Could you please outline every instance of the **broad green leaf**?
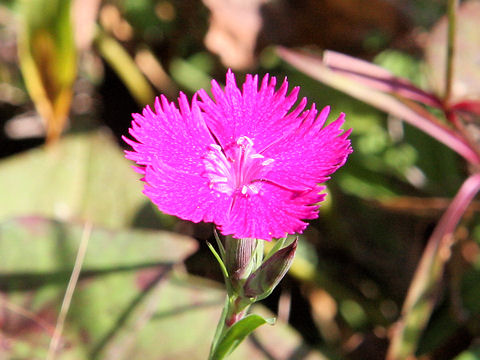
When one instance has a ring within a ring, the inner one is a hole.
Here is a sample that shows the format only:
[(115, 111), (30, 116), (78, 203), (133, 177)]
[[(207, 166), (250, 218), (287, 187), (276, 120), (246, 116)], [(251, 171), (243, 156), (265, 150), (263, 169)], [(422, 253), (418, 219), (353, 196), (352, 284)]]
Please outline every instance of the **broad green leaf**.
[[(40, 274), (63, 272), (68, 275), (71, 270), (80, 241), (83, 227), (81, 223), (67, 223), (35, 216), (29, 216), (10, 219), (0, 223), (0, 271), (3, 279), (10, 279), (19, 274), (28, 274), (33, 278)], [(83, 271), (94, 272), (127, 270), (158, 265), (171, 265), (182, 260), (195, 251), (198, 243), (189, 237), (164, 231), (140, 230), (131, 230), (113, 231), (95, 227), (89, 241), (88, 250), (83, 265)], [(16, 288), (13, 281), (11, 287)]]
[(123, 227), (133, 223), (138, 211), (148, 205), (147, 199), (141, 192), (143, 184), (139, 181), (139, 177), (131, 168), (132, 163), (125, 159), (120, 149), (106, 131), (95, 131), (66, 136), (53, 147), (43, 147), (10, 157), (0, 162), (0, 196), (2, 203), (0, 210), (0, 221), (15, 215), (29, 215), (34, 214), (61, 219), (90, 219), (94, 224), (110, 227)]
[(21, 68), (26, 86), (31, 97), (35, 104), (38, 111), (46, 123), (47, 131), (47, 141), (53, 141), (57, 140), (63, 129), (69, 112), (73, 90), (73, 85), (77, 74), (76, 51), (73, 36), (73, 31), (70, 16), (71, 0), (22, 0), (20, 8), (21, 18), (21, 24), (19, 36), (19, 54)]
[[(207, 357), (225, 295), (224, 290), (216, 284), (187, 274), (182, 270), (181, 262), (196, 249), (196, 242), (184, 236), (166, 232), (109, 230), (93, 227), (81, 275), (74, 294), (67, 318), (57, 359), (62, 360), (102, 359), (183, 360), (202, 360)], [(1, 354), (8, 358), (31, 359), (45, 357), (49, 342), (71, 270), (82, 231), (83, 225), (29, 217), (0, 222), (0, 280), (2, 324), (2, 333), (12, 346)], [(261, 327), (254, 333), (258, 344), (248, 341), (243, 342), (231, 356), (230, 360), (280, 358), (301, 348), (307, 359), (314, 360), (326, 359), (319, 353), (304, 346), (299, 334), (282, 322), (263, 331)], [(254, 311), (264, 317), (273, 317), (262, 306), (255, 306)]]
[(255, 314), (250, 314), (233, 325), (225, 334), (218, 344), (215, 352), (212, 357), (212, 360), (219, 360), (223, 359), (231, 353), (245, 338), (257, 328), (262, 325), (267, 324), (273, 325), (275, 319), (266, 319), (259, 315)]
[[(101, 350), (107, 344), (112, 332), (121, 326), (135, 306), (158, 285), (167, 279), (173, 266), (181, 262), (196, 250), (198, 244), (193, 239), (177, 234), (160, 231), (126, 231), (118, 232), (95, 228), (92, 231), (79, 282), (70, 311), (66, 335), (70, 342), (77, 344), (71, 351), (66, 351), (67, 358), (84, 358), (88, 352), (92, 354)], [(37, 217), (22, 217), (0, 223), (0, 288), (8, 297), (8, 301), (22, 307), (29, 306), (29, 311), (43, 317), (47, 314), (44, 320), (52, 328), (69, 277), (72, 270), (83, 228), (82, 224), (64, 223)], [(21, 337), (18, 342), (24, 345), (19, 348), (15, 347), (12, 351), (12, 358), (22, 352), (24, 347), (29, 346), (28, 358), (48, 347), (49, 332), (44, 331), (37, 335), (37, 341), (31, 342), (30, 337)], [(35, 322), (26, 327), (35, 332)], [(87, 335), (88, 341), (82, 338), (82, 334)], [(17, 334), (13, 333), (8, 335), (16, 338)], [(9, 329), (8, 323), (5, 329)]]

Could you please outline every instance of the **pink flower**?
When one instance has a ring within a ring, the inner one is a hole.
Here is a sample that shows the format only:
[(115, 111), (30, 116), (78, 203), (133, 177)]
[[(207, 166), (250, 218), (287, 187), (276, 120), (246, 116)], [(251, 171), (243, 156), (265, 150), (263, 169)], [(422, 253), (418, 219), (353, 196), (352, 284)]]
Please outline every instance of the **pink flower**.
[(179, 98), (179, 108), (162, 96), (155, 101), (155, 113), (148, 105), (141, 114), (133, 114), (132, 126), (128, 131), (137, 141), (123, 137), (134, 151), (126, 151), (126, 157), (136, 162), (145, 182), (144, 193), (164, 212), (194, 222), (213, 222), (224, 235), (231, 235), (237, 238), (257, 238), (267, 240), (284, 237), (288, 233), (301, 233), (307, 226), (306, 220), (318, 217), (318, 203), (324, 199), (322, 183), (343, 164), (352, 151), (348, 137), (350, 130), (345, 132), (340, 128), (344, 121), (344, 113), (335, 121), (324, 127), (330, 109), (326, 106), (318, 115), (314, 104), (309, 110), (303, 111), (307, 102), (305, 98), (293, 109), (299, 90), (298, 86), (287, 95), (288, 84), (286, 78), (279, 89), (275, 90), (276, 78), (265, 75), (258, 89), (258, 76), (247, 75), (242, 91), (237, 87), (234, 74), (228, 70), (225, 90), (221, 89), (216, 81), (212, 81), (213, 101), (204, 90), (199, 90), (193, 97), (191, 107), (183, 92)]

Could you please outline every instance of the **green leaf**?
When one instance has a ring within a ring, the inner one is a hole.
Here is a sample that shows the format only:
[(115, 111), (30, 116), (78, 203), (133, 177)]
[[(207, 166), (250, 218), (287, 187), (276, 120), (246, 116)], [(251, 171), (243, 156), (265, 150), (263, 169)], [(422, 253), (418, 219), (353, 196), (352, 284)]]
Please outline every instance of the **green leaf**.
[(220, 255), (221, 259), (225, 259), (226, 257), (225, 247), (224, 247), (222, 242), (220, 238), (216, 229), (214, 227), (214, 231), (213, 229), (215, 239), (220, 252)]
[[(120, 228), (128, 226), (135, 222), (138, 212), (147, 206), (150, 210), (149, 215), (161, 224), (162, 220), (171, 221), (165, 214), (160, 218), (155, 216), (152, 207), (148, 207), (148, 200), (141, 192), (143, 185), (138, 176), (131, 168), (132, 163), (124, 158), (120, 148), (114, 141), (110, 134), (104, 131), (94, 131), (63, 137), (54, 148), (41, 147), (0, 161), (0, 198), (2, 202), (0, 209), (0, 222), (14, 215), (29, 215), (34, 214), (63, 220), (74, 219), (90, 219), (94, 224), (114, 228)], [(146, 215), (141, 218), (145, 221)]]
[[(62, 337), (62, 346), (57, 355), (58, 360), (108, 359), (123, 360), (131, 359), (154, 360), (201, 360), (206, 359), (215, 328), (212, 319), (219, 318), (225, 294), (223, 288), (216, 283), (186, 274), (181, 262), (197, 248), (197, 242), (188, 237), (164, 231), (114, 231), (93, 227), (80, 278), (75, 290)], [(24, 217), (0, 222), (0, 299), (2, 310), (2, 335), (9, 339), (11, 346), (2, 350), (2, 355), (9, 359), (44, 359), (73, 264), (83, 228), (82, 224), (54, 221), (37, 217)], [(300, 347), (305, 348), (300, 335), (285, 323), (279, 322), (275, 327), (256, 330), (256, 336), (262, 347), (276, 358), (292, 353)], [(230, 357), (231, 360), (262, 359), (256, 346), (249, 342), (243, 342)], [(319, 352), (307, 348), (308, 358), (314, 360), (325, 360)], [(255, 312), (267, 318), (273, 315), (261, 306), (255, 306)]]
[[(142, 314), (142, 304), (161, 286), (169, 279), (173, 265), (181, 262), (197, 249), (197, 242), (188, 237), (163, 231), (113, 231), (93, 227), (84, 261), (80, 279), (74, 294), (65, 329), (65, 337), (75, 345), (71, 352), (66, 350), (67, 358), (87, 358), (86, 354), (81, 355), (82, 351), (95, 354), (103, 352), (121, 329), (136, 321), (132, 314)], [(19, 308), (27, 307), (30, 313), (41, 314), (46, 311), (49, 315), (43, 327), (48, 330), (55, 322), (55, 317), (71, 272), (83, 229), (82, 224), (66, 223), (38, 217), (22, 217), (0, 223), (0, 288), (7, 297), (9, 303), (14, 303)], [(28, 335), (24, 337), (20, 334), (8, 334), (28, 346), (28, 353), (23, 358), (34, 358), (33, 354), (47, 348), (52, 331), (43, 331), (34, 336), (38, 341), (30, 343)], [(22, 349), (16, 348), (12, 350), (12, 358), (21, 353)], [(38, 331), (34, 323), (29, 327), (34, 333)], [(82, 334), (89, 336), (82, 340)]]
[[(190, 91), (194, 92), (201, 88), (208, 89), (210, 86), (211, 77), (209, 76), (207, 71), (209, 59), (207, 54), (199, 53), (187, 60), (185, 60), (178, 58), (173, 59), (170, 65), (170, 72), (172, 77), (176, 82)], [(203, 58), (207, 61), (197, 61)]]
[(250, 314), (233, 325), (225, 334), (218, 345), (215, 352), (212, 356), (212, 360), (220, 360), (224, 358), (230, 354), (245, 338), (257, 328), (262, 325), (267, 324), (273, 325), (275, 321), (274, 319), (266, 319), (259, 315), (255, 314)]
[[(62, 222), (35, 216), (13, 218), (0, 224), (0, 251), (1, 255), (0, 268), (0, 276), (12, 280), (7, 286), (14, 289), (22, 284), (12, 281), (17, 276), (29, 276), (33, 280), (39, 280), (42, 284), (48, 282), (48, 277), (41, 279), (38, 274), (57, 273), (60, 280), (62, 273), (68, 275), (72, 267), (79, 244), (83, 228), (82, 224)], [(121, 231), (114, 231), (95, 227), (92, 232), (83, 266), (83, 271), (100, 272), (125, 270), (160, 265), (170, 265), (183, 260), (197, 249), (197, 243), (189, 237), (164, 231), (139, 230)]]

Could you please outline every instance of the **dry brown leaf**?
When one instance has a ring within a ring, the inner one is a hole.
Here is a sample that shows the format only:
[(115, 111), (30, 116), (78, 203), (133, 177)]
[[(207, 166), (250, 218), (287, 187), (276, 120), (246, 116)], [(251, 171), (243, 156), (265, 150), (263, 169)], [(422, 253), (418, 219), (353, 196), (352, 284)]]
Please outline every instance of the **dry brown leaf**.
[(205, 44), (210, 51), (219, 55), (223, 64), (235, 69), (241, 69), (251, 67), (254, 63), (254, 52), (256, 44), (256, 40), (262, 24), (262, 20), (260, 14), (260, 6), (267, 0), (203, 0), (204, 4), (211, 10), (210, 25), (205, 38)]
[(210, 25), (204, 41), (208, 49), (219, 56), (224, 65), (237, 69), (246, 69), (255, 65), (255, 55), (263, 48), (269, 45), (299, 46), (310, 45), (361, 55), (366, 52), (364, 41), (370, 35), (376, 33), (393, 40), (404, 34), (409, 27), (405, 16), (389, 2), (384, 0), (373, 0), (369, 1), (355, 0), (342, 1), (328, 0), (203, 0), (204, 4), (211, 10)]

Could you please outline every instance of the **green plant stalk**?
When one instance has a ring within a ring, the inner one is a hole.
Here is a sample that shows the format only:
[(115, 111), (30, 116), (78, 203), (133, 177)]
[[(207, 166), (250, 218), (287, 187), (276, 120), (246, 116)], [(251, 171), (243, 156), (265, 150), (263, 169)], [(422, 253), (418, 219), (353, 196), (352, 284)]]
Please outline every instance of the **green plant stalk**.
[(447, 102), (450, 100), (452, 93), (453, 80), (454, 64), (454, 59), (456, 47), (455, 35), (456, 33), (456, 18), (459, 0), (448, 0), (448, 25), (447, 46), (446, 63), (445, 84), (445, 88), (444, 101)]
[(18, 39), (18, 51), (20, 66), (27, 90), (46, 126), (47, 143), (53, 143), (58, 139), (64, 128), (70, 108), (73, 91), (73, 85), (75, 81), (77, 72), (77, 56), (70, 13), (72, 1), (24, 0), (19, 2), (19, 13), (20, 17)]
[(225, 358), (234, 351), (237, 346), (252, 332), (261, 325), (267, 324), (272, 325), (275, 323), (275, 319), (266, 319), (259, 315), (255, 314), (249, 314), (240, 320), (227, 330), (217, 347), (214, 353), (210, 355), (209, 360), (221, 360)]
[(245, 316), (250, 306), (253, 302), (253, 299), (249, 299), (242, 296), (234, 295), (229, 297), (229, 300), (226, 314), (224, 331), (225, 333), (228, 329)]
[(225, 332), (225, 321), (227, 314), (230, 300), (228, 295), (227, 294), (224, 305), (219, 321), (217, 325), (212, 343), (210, 349), (210, 351), (208, 359), (211, 360), (217, 349), (220, 339), (224, 336)]
[(210, 349), (209, 360), (221, 360), (230, 354), (241, 342), (245, 337), (259, 326), (266, 323), (272, 323), (272, 321), (253, 314), (247, 315), (248, 310), (253, 303), (257, 301), (257, 297), (249, 297), (245, 295), (244, 288), (245, 283), (251, 274), (255, 272), (262, 264), (264, 259), (264, 241), (256, 239), (236, 239), (230, 236), (225, 237), (225, 247), (217, 236), (216, 237), (220, 254), (209, 244), (210, 249), (221, 266), (222, 272), (224, 276), (227, 294), (223, 310), (215, 332), (214, 338)]
[[(239, 321), (245, 317), (251, 305), (254, 303), (255, 299), (249, 299), (240, 295), (232, 294), (227, 294), (225, 304), (218, 324), (215, 333), (208, 359), (211, 360), (218, 360), (224, 358), (218, 356), (218, 348), (228, 331)], [(232, 288), (230, 285), (228, 288)]]
[[(245, 316), (254, 299), (250, 299), (243, 296), (242, 286), (248, 276), (253, 271), (261, 264), (263, 256), (263, 242), (255, 239), (235, 239), (231, 237), (226, 237), (224, 246), (216, 233), (214, 234), (219, 248), (220, 254), (215, 250), (211, 244), (207, 244), (220, 265), (224, 277), (227, 294), (223, 310), (217, 326), (212, 344), (210, 349), (209, 360), (217, 359), (221, 359), (218, 354), (218, 347), (231, 327)], [(244, 249), (252, 248), (250, 242), (254, 242), (254, 251), (248, 255), (248, 259), (241, 256), (240, 246)], [(235, 267), (241, 267), (241, 269), (235, 269)]]

